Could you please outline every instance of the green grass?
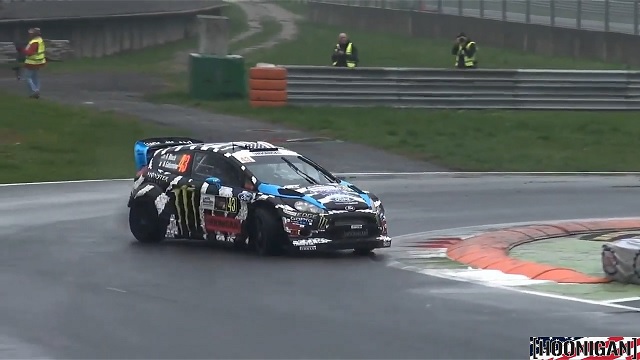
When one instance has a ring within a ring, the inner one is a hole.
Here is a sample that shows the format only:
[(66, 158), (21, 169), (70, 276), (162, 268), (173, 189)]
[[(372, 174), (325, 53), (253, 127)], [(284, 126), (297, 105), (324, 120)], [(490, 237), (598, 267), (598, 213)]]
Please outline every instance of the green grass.
[(640, 136), (640, 123), (633, 112), (608, 113), (591, 112), (465, 111), (426, 111), (418, 109), (407, 109), (373, 108), (369, 109), (349, 108), (308, 108), (292, 107), (271, 109), (251, 108), (243, 101), (205, 102), (190, 100), (185, 94), (173, 93), (156, 96), (153, 101), (165, 103), (177, 103), (206, 109), (212, 112), (234, 114), (312, 131), (321, 135), (372, 145), (415, 158), (431, 161), (458, 170), (487, 171), (640, 171), (637, 148), (637, 140)]
[(134, 142), (143, 137), (171, 135), (185, 135), (185, 133), (174, 129), (143, 123), (130, 117), (108, 112), (100, 112), (86, 108), (65, 106), (38, 99), (37, 106), (33, 100), (0, 91), (0, 107), (4, 116), (0, 127), (0, 169), (3, 183), (49, 181), (79, 179), (124, 178), (133, 176), (135, 170), (132, 151)]

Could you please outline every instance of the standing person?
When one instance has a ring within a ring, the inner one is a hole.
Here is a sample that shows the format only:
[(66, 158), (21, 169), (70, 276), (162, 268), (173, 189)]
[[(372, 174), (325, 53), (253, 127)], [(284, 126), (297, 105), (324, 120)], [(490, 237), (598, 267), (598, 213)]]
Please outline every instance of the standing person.
[(455, 65), (456, 68), (465, 69), (477, 68), (478, 63), (476, 58), (477, 48), (476, 43), (466, 36), (467, 35), (463, 32), (458, 35), (454, 44), (451, 52), (455, 57), (456, 60)]
[(46, 51), (45, 44), (41, 36), (41, 32), (39, 28), (30, 28), (28, 32), (30, 40), (24, 49), (15, 48), (25, 57), (24, 64), (24, 76), (27, 81), (30, 93), (30, 97), (37, 99), (40, 97), (40, 87), (39, 70), (46, 65), (47, 62), (45, 53)]
[(336, 46), (332, 55), (332, 65), (336, 67), (342, 67), (355, 68), (359, 62), (358, 51), (354, 44), (350, 41), (346, 33), (341, 33), (338, 37), (338, 43)]

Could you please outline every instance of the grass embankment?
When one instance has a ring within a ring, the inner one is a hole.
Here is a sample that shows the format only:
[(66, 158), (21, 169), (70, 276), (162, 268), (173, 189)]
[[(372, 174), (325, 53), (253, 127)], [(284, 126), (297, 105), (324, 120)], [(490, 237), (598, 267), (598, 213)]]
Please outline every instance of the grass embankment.
[[(241, 115), (315, 131), (325, 135), (372, 145), (415, 157), (435, 161), (455, 169), (505, 171), (632, 171), (640, 168), (636, 160), (635, 143), (640, 133), (640, 124), (633, 113), (600, 112), (498, 111), (432, 111), (413, 109), (374, 109), (314, 108), (253, 109), (244, 101), (199, 102), (188, 99), (184, 85), (187, 76), (183, 75), (174, 92), (152, 96), (153, 101), (190, 105), (218, 112)], [(298, 39), (271, 48), (252, 52), (246, 58), (248, 67), (259, 61), (286, 64), (327, 65), (338, 32), (347, 31), (359, 48), (363, 66), (451, 67), (452, 57), (449, 52), (452, 41), (412, 38), (371, 31), (358, 31), (346, 28), (300, 23)], [(536, 68), (625, 69), (626, 65), (564, 58), (553, 58), (487, 47), (480, 44), (480, 60), (483, 68)], [(290, 3), (286, 7), (297, 13), (305, 13), (304, 5)], [(94, 67), (109, 60), (94, 60)], [(166, 63), (166, 58), (156, 61)]]
[(185, 133), (169, 128), (141, 122), (135, 119), (110, 112), (101, 112), (89, 109), (59, 105), (45, 100), (34, 100), (6, 93), (0, 92), (0, 108), (3, 114), (0, 126), (0, 169), (1, 183), (49, 181), (77, 179), (124, 178), (133, 176), (135, 170), (132, 151), (134, 142), (143, 137), (171, 135), (185, 135)]

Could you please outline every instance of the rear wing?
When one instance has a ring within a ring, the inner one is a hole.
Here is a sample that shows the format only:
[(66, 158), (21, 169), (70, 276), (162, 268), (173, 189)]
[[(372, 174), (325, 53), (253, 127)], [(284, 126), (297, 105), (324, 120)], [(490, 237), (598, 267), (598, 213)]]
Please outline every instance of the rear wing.
[(162, 149), (182, 145), (186, 145), (204, 143), (204, 141), (186, 137), (159, 137), (155, 138), (149, 138), (138, 140), (134, 146), (134, 155), (136, 171), (140, 171), (144, 167), (148, 165), (155, 152)]

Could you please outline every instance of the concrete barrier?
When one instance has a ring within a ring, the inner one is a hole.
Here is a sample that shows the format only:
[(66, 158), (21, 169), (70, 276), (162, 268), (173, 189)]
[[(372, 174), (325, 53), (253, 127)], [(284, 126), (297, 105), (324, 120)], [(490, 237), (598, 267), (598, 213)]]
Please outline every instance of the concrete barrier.
[(352, 29), (386, 32), (409, 36), (452, 40), (459, 32), (464, 31), (481, 45), (518, 50), (545, 56), (559, 56), (590, 59), (634, 65), (640, 65), (640, 47), (636, 46), (639, 37), (631, 34), (552, 27), (544, 25), (520, 23), (417, 11), (373, 8), (314, 2), (309, 2), (309, 21), (343, 27), (346, 32)]
[(0, 20), (0, 41), (10, 42), (15, 41), (25, 42), (28, 28), (33, 27), (41, 27), (44, 38), (69, 40), (72, 47), (73, 53), (76, 57), (99, 57), (163, 44), (195, 36), (197, 32), (196, 16), (200, 14), (220, 16), (226, 5), (220, 0), (205, 8), (176, 11), (138, 14), (125, 14), (94, 16), (88, 16), (73, 18), (52, 18), (13, 20)]

